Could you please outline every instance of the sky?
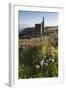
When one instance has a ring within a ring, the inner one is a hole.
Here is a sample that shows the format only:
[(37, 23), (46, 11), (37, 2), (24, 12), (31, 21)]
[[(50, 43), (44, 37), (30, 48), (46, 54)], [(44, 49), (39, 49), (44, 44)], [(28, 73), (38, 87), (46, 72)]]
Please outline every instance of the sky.
[(23, 30), (24, 28), (31, 27), (35, 27), (35, 24), (38, 24), (42, 22), (43, 16), (44, 18), (45, 26), (58, 26), (58, 13), (56, 12), (43, 12), (29, 11), (18, 11), (18, 24), (19, 30)]

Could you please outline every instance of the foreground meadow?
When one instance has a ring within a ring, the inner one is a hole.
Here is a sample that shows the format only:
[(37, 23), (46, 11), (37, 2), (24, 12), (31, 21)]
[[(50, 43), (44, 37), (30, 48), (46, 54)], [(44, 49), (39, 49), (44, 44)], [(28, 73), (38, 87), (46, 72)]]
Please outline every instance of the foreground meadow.
[(58, 37), (54, 34), (53, 34), (49, 36), (43, 36), (39, 38), (40, 37), (30, 38), (22, 38), (24, 39), (19, 38), (19, 79), (34, 78), (39, 78), (54, 77), (58, 77)]

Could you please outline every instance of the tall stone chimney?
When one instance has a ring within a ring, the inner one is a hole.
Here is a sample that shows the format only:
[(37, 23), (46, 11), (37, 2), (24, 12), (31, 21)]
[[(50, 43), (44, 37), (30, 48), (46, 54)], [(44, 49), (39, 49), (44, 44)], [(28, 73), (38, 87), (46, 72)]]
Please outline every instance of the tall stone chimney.
[(42, 27), (42, 35), (44, 35), (44, 18), (43, 16)]

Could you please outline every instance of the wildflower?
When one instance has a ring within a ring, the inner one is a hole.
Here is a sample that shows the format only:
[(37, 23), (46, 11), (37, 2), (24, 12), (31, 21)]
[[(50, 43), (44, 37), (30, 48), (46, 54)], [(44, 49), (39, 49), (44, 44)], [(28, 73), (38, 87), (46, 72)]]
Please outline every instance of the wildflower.
[(41, 60), (40, 63), (41, 66), (43, 66), (44, 62), (44, 60)]
[(48, 63), (43, 63), (47, 66), (48, 66)]
[(52, 62), (54, 62), (54, 59), (52, 59)]
[(40, 66), (38, 65), (35, 66), (36, 69), (40, 69)]
[(54, 57), (50, 57), (49, 60), (49, 61), (54, 62)]
[(54, 56), (54, 53), (52, 53), (52, 56)]
[(50, 56), (49, 61), (52, 61), (52, 58)]
[(44, 61), (45, 59), (46, 58), (41, 59)]
[(43, 57), (46, 58), (46, 56)]

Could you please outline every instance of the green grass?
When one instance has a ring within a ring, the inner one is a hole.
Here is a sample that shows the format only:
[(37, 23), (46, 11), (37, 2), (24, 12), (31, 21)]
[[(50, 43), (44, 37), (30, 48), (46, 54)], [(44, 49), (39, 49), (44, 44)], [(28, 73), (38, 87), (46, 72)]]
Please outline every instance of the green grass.
[[(50, 35), (52, 36), (46, 37), (48, 36), (39, 38), (23, 39), (19, 39), (19, 45), (21, 48), (19, 50), (19, 79), (34, 78), (53, 77), (57, 77), (58, 75), (58, 40), (55, 35)], [(43, 64), (41, 63), (43, 60)]]

